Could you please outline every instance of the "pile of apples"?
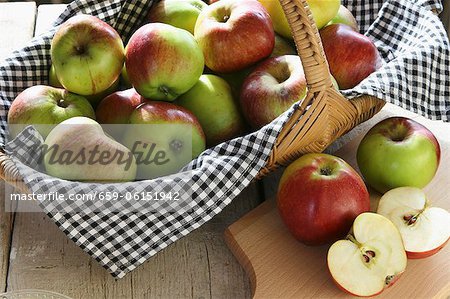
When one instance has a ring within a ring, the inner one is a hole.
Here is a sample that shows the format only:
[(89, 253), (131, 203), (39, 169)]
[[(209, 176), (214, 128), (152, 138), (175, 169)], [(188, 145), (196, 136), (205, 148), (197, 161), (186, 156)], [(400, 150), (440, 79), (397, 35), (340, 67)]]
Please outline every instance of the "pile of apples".
[[(44, 157), (45, 170), (51, 175), (70, 180), (92, 181), (100, 177), (108, 181), (130, 181), (139, 178), (153, 178), (176, 172), (207, 148), (242, 135), (252, 129), (258, 129), (269, 123), (307, 95), (307, 85), (301, 61), (293, 45), (292, 35), (279, 2), (270, 0), (225, 0), (205, 2), (198, 0), (161, 0), (152, 7), (142, 25), (133, 34), (126, 46), (114, 28), (94, 16), (80, 15), (71, 18), (61, 25), (54, 36), (51, 45), (51, 67), (49, 71), (49, 86), (32, 86), (18, 95), (9, 109), (8, 120), (11, 136), (14, 137), (28, 125), (34, 125), (45, 140), (45, 145), (78, 152), (95, 148), (103, 152), (120, 151), (123, 156), (135, 155), (125, 170), (117, 157), (107, 163), (59, 163), (62, 158), (50, 164), (51, 156)], [(347, 89), (355, 86), (381, 65), (380, 55), (371, 40), (357, 32), (358, 28), (355, 18), (338, 0), (307, 0), (320, 32), (332, 75), (335, 88)], [(161, 125), (166, 123), (168, 128), (141, 130), (126, 127), (118, 137), (97, 124)], [(157, 156), (149, 163), (142, 163), (136, 155), (137, 150), (144, 156)], [(153, 143), (156, 147), (136, 147), (136, 142)], [(175, 131), (170, 125), (179, 126)]]
[(377, 213), (370, 212), (371, 204), (368, 191), (362, 178), (349, 164), (337, 157), (324, 154), (309, 154), (301, 157), (286, 168), (280, 180), (277, 199), (279, 213), (284, 223), (295, 238), (307, 245), (321, 245), (333, 243), (328, 251), (327, 262), (333, 281), (343, 290), (356, 296), (372, 296), (380, 293), (395, 282), (406, 269), (407, 259), (425, 258), (435, 254), (447, 244), (450, 238), (450, 213), (444, 209), (432, 206), (431, 201), (422, 190), (434, 177), (438, 167), (441, 153), (439, 144), (432, 132), (422, 125), (410, 119), (402, 117), (393, 117), (384, 120), (374, 126), (364, 137), (358, 146), (357, 157), (358, 166), (367, 184), (377, 191), (383, 194), (378, 202), (373, 202)]

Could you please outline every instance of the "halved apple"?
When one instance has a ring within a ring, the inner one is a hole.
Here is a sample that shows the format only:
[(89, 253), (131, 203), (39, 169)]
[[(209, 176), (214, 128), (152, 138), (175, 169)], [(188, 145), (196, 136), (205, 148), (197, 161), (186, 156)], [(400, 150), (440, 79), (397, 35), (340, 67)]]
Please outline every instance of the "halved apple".
[(424, 192), (421, 189), (413, 187), (401, 187), (389, 191), (383, 195), (380, 200), (377, 212), (391, 220), (397, 227), (400, 231), (408, 258), (416, 259), (417, 258), (424, 258), (432, 255), (436, 253), (446, 245), (450, 238), (450, 213), (442, 208), (432, 207)]
[(334, 243), (330, 248), (328, 252), (327, 261), (329, 270), (335, 283), (342, 289), (353, 295), (360, 296), (371, 296), (379, 294), (387, 287), (393, 284), (406, 267), (407, 259), (400, 233), (393, 223), (385, 217), (377, 214), (368, 212), (360, 214), (355, 220), (353, 224), (352, 232), (348, 235), (346, 240), (340, 240)]

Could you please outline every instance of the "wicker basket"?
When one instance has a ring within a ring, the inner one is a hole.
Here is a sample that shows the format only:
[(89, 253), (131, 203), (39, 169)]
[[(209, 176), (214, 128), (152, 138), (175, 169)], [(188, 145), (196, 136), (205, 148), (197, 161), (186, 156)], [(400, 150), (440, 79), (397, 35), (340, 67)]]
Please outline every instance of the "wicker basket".
[[(285, 165), (305, 153), (312, 152), (321, 152), (335, 140), (362, 122), (370, 118), (381, 110), (385, 102), (372, 96), (363, 96), (349, 100), (335, 90), (331, 82), (329, 69), (322, 46), (319, 34), (306, 0), (280, 0), (282, 6), (291, 28), (298, 53), (302, 61), (308, 85), (308, 94), (299, 104), (298, 108), (292, 115), (280, 133), (265, 167), (259, 173), (257, 177), (261, 177), (280, 166)], [(23, 192), (29, 192), (13, 161), (4, 152), (0, 152), (0, 177)]]

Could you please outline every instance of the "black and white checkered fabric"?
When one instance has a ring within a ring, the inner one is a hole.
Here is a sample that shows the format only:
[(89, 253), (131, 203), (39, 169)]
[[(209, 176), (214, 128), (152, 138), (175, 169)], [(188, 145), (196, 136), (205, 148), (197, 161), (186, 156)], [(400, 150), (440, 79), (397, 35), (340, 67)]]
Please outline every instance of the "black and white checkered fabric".
[[(13, 157), (25, 182), (33, 193), (71, 193), (89, 194), (104, 192), (127, 192), (158, 191), (167, 192), (174, 191), (191, 192), (191, 200), (185, 207), (159, 206), (156, 210), (136, 202), (96, 202), (92, 203), (52, 202), (41, 206), (68, 237), (94, 258), (116, 277), (121, 277), (173, 242), (199, 227), (217, 214), (251, 182), (261, 168), (265, 165), (278, 133), (296, 106), (281, 116), (271, 124), (252, 134), (226, 142), (206, 151), (184, 168), (182, 173), (149, 181), (114, 184), (101, 184), (70, 182), (53, 178), (32, 169), (36, 161), (29, 158), (39, 156), (36, 145), (43, 141), (34, 129), (29, 127), (6, 146), (6, 118), (11, 102), (20, 91), (32, 85), (49, 83), (47, 76), (50, 63), (50, 43), (56, 27), (50, 31), (33, 39), (28, 46), (15, 52), (5, 61), (0, 62), (0, 142), (5, 151)], [(439, 11), (443, 8), (438, 0), (347, 0), (342, 3), (353, 11), (361, 27), (361, 31), (374, 40), (384, 59), (384, 66), (352, 90), (344, 92), (348, 97), (369, 94), (414, 111), (433, 119), (450, 120), (450, 63), (449, 42), (442, 24), (432, 10)], [(151, 5), (152, 1), (129, 1), (110, 0), (106, 1), (74, 1), (56, 21), (55, 27), (75, 14), (84, 13), (95, 15), (112, 25), (126, 41), (138, 26)]]

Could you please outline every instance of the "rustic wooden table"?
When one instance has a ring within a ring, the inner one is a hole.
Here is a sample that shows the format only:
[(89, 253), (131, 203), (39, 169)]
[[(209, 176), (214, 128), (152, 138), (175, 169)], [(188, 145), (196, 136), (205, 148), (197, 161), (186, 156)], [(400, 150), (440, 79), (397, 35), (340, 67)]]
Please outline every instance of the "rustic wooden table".
[[(0, 292), (27, 289), (42, 289), (61, 293), (74, 298), (248, 298), (252, 296), (248, 277), (226, 246), (223, 239), (223, 233), (226, 227), (255, 207), (265, 198), (273, 196), (277, 180), (279, 176), (279, 172), (268, 177), (265, 181), (253, 183), (219, 215), (202, 227), (158, 254), (126, 277), (116, 281), (101, 267), (65, 236), (44, 213), (6, 213), (4, 205), (4, 182), (0, 186)], [(63, 9), (65, 5), (42, 5), (37, 8), (34, 2), (0, 3), (0, 61), (12, 50), (21, 47), (34, 36), (46, 30)], [(366, 130), (377, 121), (389, 115), (410, 115), (401, 109), (388, 105), (385, 109), (372, 120), (356, 128), (345, 140), (351, 140), (353, 136)], [(429, 126), (445, 126), (441, 123), (426, 121)]]

